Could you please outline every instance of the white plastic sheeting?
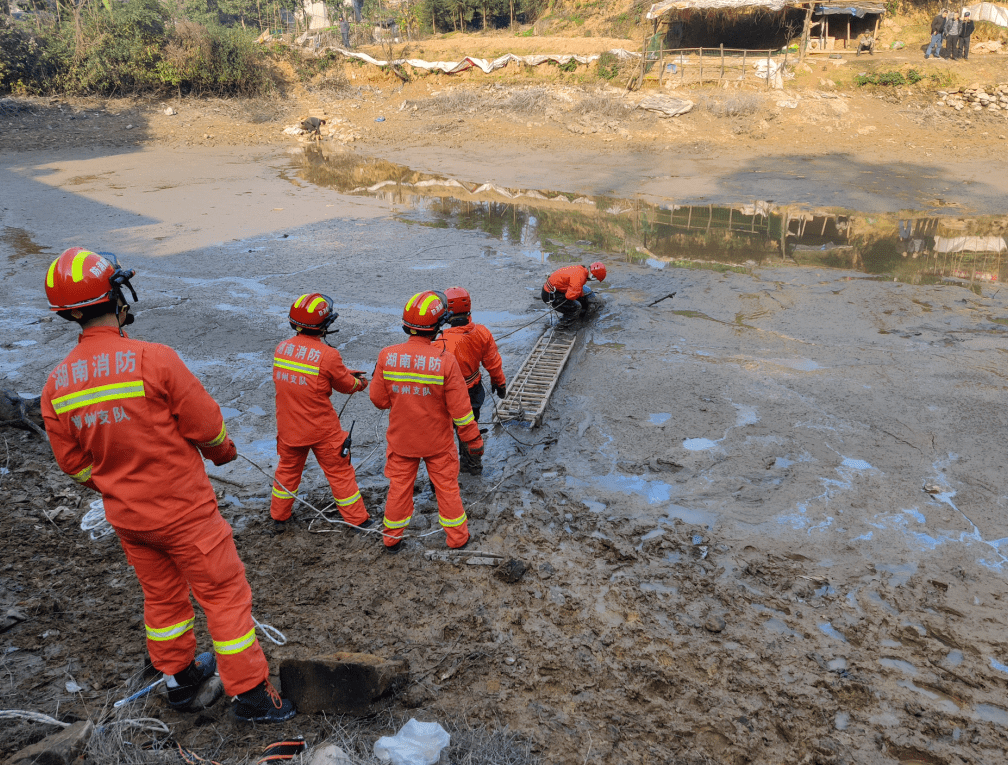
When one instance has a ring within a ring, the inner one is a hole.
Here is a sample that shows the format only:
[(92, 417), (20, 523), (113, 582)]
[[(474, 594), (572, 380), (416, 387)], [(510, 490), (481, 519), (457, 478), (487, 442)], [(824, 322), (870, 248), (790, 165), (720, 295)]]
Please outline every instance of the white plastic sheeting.
[(647, 95), (638, 102), (637, 107), (643, 109), (661, 114), (666, 117), (674, 117), (687, 113), (692, 109), (694, 105), (692, 101), (680, 99), (664, 95)]
[(935, 252), (944, 254), (945, 253), (973, 252), (980, 253), (1002, 253), (1008, 251), (1008, 245), (1002, 237), (992, 236), (976, 236), (942, 237), (935, 237)]
[(970, 12), (971, 19), (975, 22), (986, 21), (990, 22), (1002, 27), (1008, 27), (1008, 7), (986, 2), (982, 2), (977, 4), (965, 7), (964, 10)]
[[(350, 58), (354, 58), (376, 66), (397, 66), (408, 65), (417, 69), (434, 70), (447, 74), (456, 74), (475, 67), (488, 74), (493, 71), (507, 66), (511, 62), (532, 66), (537, 66), (551, 61), (561, 65), (566, 65), (572, 60), (585, 65), (597, 60), (600, 55), (594, 54), (586, 56), (571, 54), (538, 54), (519, 56), (509, 53), (490, 61), (484, 59), (467, 56), (456, 62), (428, 61), (420, 59), (398, 59), (393, 61), (379, 60), (361, 52), (334, 47), (335, 50)], [(621, 49), (608, 51), (621, 60), (639, 58), (641, 54)]]

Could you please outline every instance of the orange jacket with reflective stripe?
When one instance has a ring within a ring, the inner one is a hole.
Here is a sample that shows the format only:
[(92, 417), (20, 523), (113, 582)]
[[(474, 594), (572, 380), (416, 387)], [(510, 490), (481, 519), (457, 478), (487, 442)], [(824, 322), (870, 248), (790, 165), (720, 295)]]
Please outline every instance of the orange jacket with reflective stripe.
[(544, 289), (549, 292), (556, 290), (563, 292), (568, 300), (578, 300), (582, 295), (583, 287), (587, 284), (590, 274), (589, 269), (582, 265), (570, 265), (554, 271), (549, 277), (544, 285)]
[(83, 330), (75, 347), (49, 377), (42, 393), (41, 407), (54, 456), (61, 469), (83, 484), (90, 477), (103, 496), (106, 519), (115, 527), (133, 530), (155, 530), (178, 521), (181, 516), (214, 513), (217, 507), (214, 492), (206, 474), (200, 450), (209, 451), (227, 440), (226, 430), (219, 406), (173, 350), (163, 345), (121, 337), (116, 327), (102, 326)]
[(276, 411), (278, 439), (291, 446), (304, 446), (316, 444), (329, 439), (338, 439), (342, 432), (341, 424), (330, 398), (334, 391), (348, 394), (362, 388), (362, 383), (346, 368), (338, 351), (322, 341), (321, 337), (298, 334), (280, 343), (275, 350), (273, 365), (273, 379), (276, 391)]
[(462, 441), (469, 442), (479, 437), (479, 429), (474, 418), (465, 382), (455, 357), (426, 338), (412, 335), (405, 343), (384, 348), (380, 353), (369, 390), (371, 401), (380, 409), (390, 409), (387, 439), (389, 451), (405, 457), (424, 457), (433, 456), (455, 449), (453, 425), (457, 427)]
[(506, 382), (502, 367), (502, 361), (492, 334), (486, 326), (471, 322), (467, 325), (445, 328), (440, 339), (448, 351), (454, 355), (464, 376), (467, 386), (471, 388), (478, 384), (481, 378), (480, 369), (481, 363), (487, 370), (493, 385), (504, 386)]

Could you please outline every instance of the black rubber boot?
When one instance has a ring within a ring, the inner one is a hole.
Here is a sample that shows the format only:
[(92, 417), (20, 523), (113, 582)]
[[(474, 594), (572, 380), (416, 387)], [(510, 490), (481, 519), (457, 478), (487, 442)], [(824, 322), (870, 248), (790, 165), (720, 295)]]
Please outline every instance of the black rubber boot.
[(291, 700), (283, 699), (267, 680), (252, 689), (237, 696), (233, 707), (235, 716), (239, 720), (247, 722), (268, 723), (280, 722), (290, 719), (296, 715), (296, 710)]
[[(206, 683), (213, 678), (216, 671), (215, 655), (211, 652), (205, 652), (198, 655), (190, 665), (181, 672), (175, 674), (174, 678), (179, 686), (167, 689), (167, 699), (170, 706), (174, 709), (181, 711), (188, 711)], [(205, 708), (216, 702), (224, 692), (221, 686), (219, 692), (211, 695), (210, 699), (201, 699), (200, 708)]]

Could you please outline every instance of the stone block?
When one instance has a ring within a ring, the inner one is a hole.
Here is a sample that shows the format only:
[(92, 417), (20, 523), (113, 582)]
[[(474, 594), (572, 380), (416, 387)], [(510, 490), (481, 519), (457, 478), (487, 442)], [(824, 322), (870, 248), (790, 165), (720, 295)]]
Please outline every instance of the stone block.
[(369, 714), (374, 701), (387, 694), (394, 693), (404, 686), (408, 678), (408, 662), (401, 658), (388, 659), (365, 653), (340, 652), (305, 660), (287, 659), (280, 664), (280, 677), (283, 696), (291, 700), (301, 713), (329, 713), (359, 715)]
[(76, 760), (86, 747), (94, 730), (93, 722), (85, 720), (75, 723), (67, 728), (17, 752), (7, 761), (7, 765), (69, 765)]

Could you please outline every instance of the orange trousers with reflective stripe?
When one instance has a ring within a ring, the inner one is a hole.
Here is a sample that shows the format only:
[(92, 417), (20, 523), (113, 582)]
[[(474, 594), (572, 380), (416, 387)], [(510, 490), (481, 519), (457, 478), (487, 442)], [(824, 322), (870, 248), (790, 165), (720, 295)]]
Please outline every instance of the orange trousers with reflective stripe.
[[(217, 649), (219, 644), (249, 643), (247, 647), (235, 653), (225, 653), (216, 649), (218, 669), (226, 693), (233, 696), (253, 688), (269, 677), (268, 665), (261, 647), (253, 635), (250, 641), (243, 640), (254, 628), (251, 612), (252, 596), (243, 565), (237, 553), (230, 527), (214, 506), (212, 517), (202, 513), (198, 519), (184, 518), (176, 524), (154, 531), (116, 529), (128, 562), (134, 567), (144, 593), (144, 620), (148, 630), (147, 644), (153, 665), (161, 672), (172, 675), (186, 668), (196, 656), (196, 639), (190, 621), (195, 617), (189, 590), (205, 612), (211, 637)], [(150, 639), (150, 633), (172, 636), (165, 639)]]
[(448, 548), (462, 547), (469, 539), (468, 525), (461, 499), (458, 481), (460, 465), (457, 452), (453, 448), (444, 453), (424, 458), (405, 457), (387, 450), (385, 473), (390, 482), (385, 511), (384, 542), (386, 546), (393, 546), (399, 541), (414, 511), (413, 492), (420, 461), (425, 461), (428, 474), (435, 490), (440, 521), (446, 533)]
[(329, 483), (337, 508), (346, 522), (357, 526), (368, 519), (369, 515), (360, 496), (354, 470), (350, 462), (350, 456), (343, 457), (339, 454), (343, 443), (322, 442), (308, 446), (291, 446), (278, 439), (277, 446), (279, 461), (275, 474), (270, 510), (273, 519), (279, 521), (290, 520), (295, 499), (277, 495), (286, 494), (285, 490), (296, 493), (300, 485), (303, 471), (309, 450), (313, 452)]

